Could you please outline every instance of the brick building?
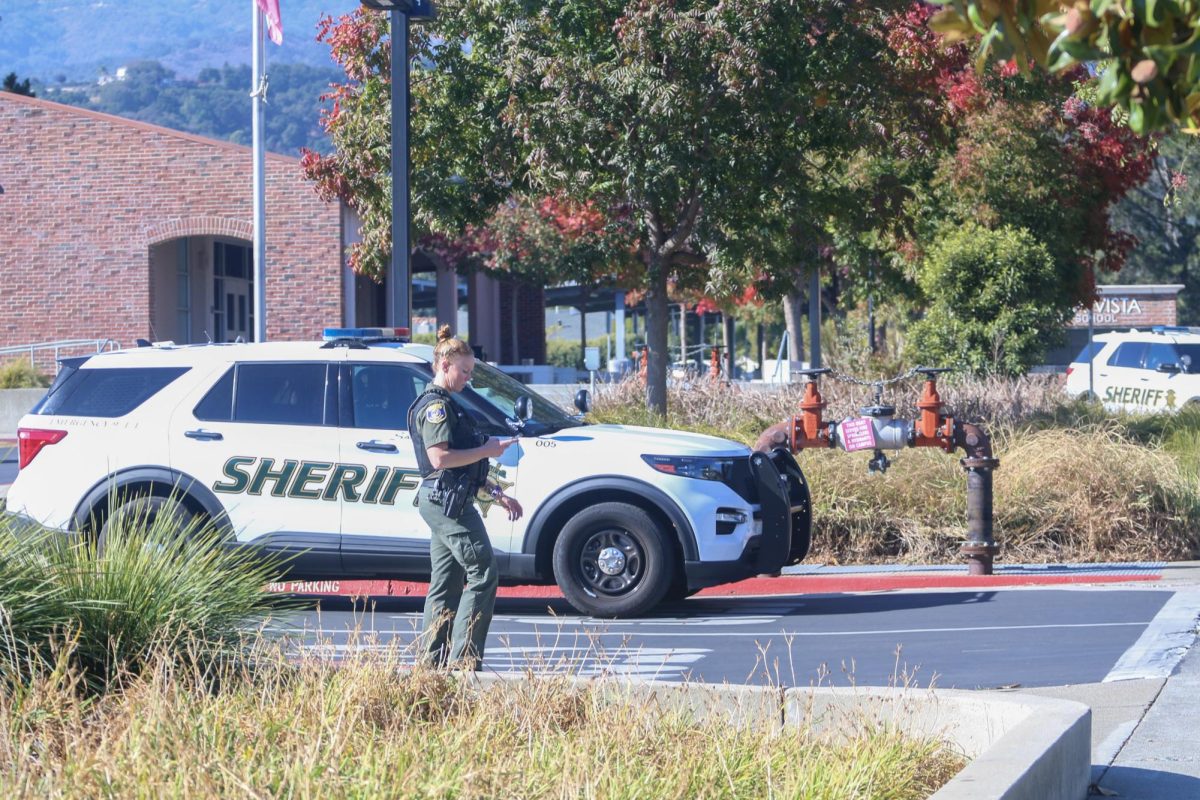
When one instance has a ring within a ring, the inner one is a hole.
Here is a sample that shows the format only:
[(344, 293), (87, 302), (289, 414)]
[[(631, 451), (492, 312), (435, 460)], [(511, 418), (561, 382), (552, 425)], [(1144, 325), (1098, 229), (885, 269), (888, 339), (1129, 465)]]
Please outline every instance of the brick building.
[(1177, 296), (1185, 287), (1181, 284), (1169, 284), (1155, 285), (1097, 285), (1097, 298), (1091, 309), (1080, 307), (1068, 322), (1065, 345), (1048, 353), (1045, 360), (1047, 364), (1060, 366), (1068, 364), (1074, 356), (1083, 349), (1088, 339), (1089, 323), (1093, 334), (1132, 328), (1143, 329), (1158, 325), (1173, 326), (1177, 324)]
[[(47, 101), (0, 91), (0, 347), (73, 339), (109, 339), (129, 347), (139, 338), (185, 342), (253, 337), (251, 152), (249, 148)], [(325, 325), (382, 325), (384, 288), (352, 274), (344, 264), (345, 246), (358, 232), (352, 211), (319, 199), (294, 158), (267, 153), (265, 161), (266, 208), (267, 336), (271, 339), (313, 339)], [(414, 256), (413, 273), (432, 273), (414, 293), (414, 307), (422, 302), (456, 328), (458, 304), (468, 301), (471, 343), (480, 345), (493, 360), (545, 357), (542, 289), (501, 284), (482, 275), (461, 277), (418, 251)]]

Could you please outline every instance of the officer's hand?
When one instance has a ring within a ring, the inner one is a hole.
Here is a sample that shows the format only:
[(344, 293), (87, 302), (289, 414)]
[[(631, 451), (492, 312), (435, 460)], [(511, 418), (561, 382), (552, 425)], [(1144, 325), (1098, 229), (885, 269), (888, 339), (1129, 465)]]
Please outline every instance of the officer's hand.
[(523, 514), (523, 509), (519, 502), (514, 498), (504, 495), (499, 500), (500, 505), (508, 512), (508, 519), (511, 521), (519, 520)]
[(489, 437), (480, 448), (484, 455), (489, 458), (498, 458), (504, 454), (508, 448), (516, 441), (515, 438), (507, 438)]

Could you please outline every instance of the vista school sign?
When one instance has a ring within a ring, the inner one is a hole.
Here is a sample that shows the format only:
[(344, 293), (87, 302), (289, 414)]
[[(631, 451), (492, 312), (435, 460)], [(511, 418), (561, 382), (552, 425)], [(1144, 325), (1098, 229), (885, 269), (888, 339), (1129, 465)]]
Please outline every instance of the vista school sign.
[[(1145, 328), (1156, 325), (1177, 325), (1177, 295), (1185, 287), (1181, 284), (1163, 285), (1114, 285), (1097, 287), (1097, 298), (1090, 310), (1090, 323), (1093, 327), (1112, 328)], [(1087, 328), (1089, 324), (1089, 308), (1080, 306), (1067, 324), (1069, 328)]]

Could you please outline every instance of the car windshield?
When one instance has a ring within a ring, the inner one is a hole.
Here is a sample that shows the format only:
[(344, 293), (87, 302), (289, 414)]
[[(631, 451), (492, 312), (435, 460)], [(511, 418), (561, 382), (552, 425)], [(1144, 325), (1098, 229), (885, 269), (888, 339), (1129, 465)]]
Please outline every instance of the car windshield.
[(530, 390), (523, 384), (494, 367), (477, 360), (469, 387), (463, 390), (464, 399), (472, 406), (481, 403), (499, 411), (504, 418), (516, 419), (515, 405), (519, 397), (526, 396), (531, 399), (532, 415), (522, 432), (529, 435), (539, 435), (562, 428), (578, 426), (584, 424), (567, 414), (556, 405)]
[[(528, 387), (497, 369), (477, 360), (470, 385), (462, 391), (459, 397), (462, 406), (471, 411), (476, 422), (488, 433), (512, 434), (508, 421), (516, 418), (515, 405), (518, 397), (524, 395), (531, 399), (532, 415), (521, 432), (527, 435), (542, 435), (562, 428), (580, 426), (584, 423), (570, 416), (556, 405), (530, 390)], [(417, 368), (428, 380), (432, 378), (432, 367), (427, 363), (421, 363)]]

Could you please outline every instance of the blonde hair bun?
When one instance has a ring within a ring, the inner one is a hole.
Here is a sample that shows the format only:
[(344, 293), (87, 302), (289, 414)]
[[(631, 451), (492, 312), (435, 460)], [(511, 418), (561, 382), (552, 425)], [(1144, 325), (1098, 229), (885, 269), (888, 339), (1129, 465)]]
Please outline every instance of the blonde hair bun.
[(473, 355), (473, 351), (466, 341), (454, 337), (449, 325), (443, 325), (438, 331), (437, 336), (438, 340), (434, 348), (434, 360), (435, 368), (448, 358)]

